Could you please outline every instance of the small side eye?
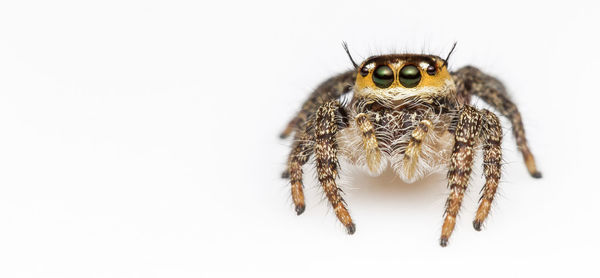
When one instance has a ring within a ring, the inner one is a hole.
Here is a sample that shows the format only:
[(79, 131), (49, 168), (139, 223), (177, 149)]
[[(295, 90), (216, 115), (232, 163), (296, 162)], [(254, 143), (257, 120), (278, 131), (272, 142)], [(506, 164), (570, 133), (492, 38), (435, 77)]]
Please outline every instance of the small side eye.
[(426, 70), (426, 72), (430, 75), (435, 75), (436, 71), (436, 70), (435, 66), (431, 65), (429, 65)]
[(411, 88), (417, 86), (419, 83), (421, 79), (421, 74), (419, 70), (416, 66), (412, 65), (406, 65), (399, 71), (399, 75), (398, 78), (400, 82), (403, 86), (407, 88)]
[(368, 75), (369, 71), (370, 70), (366, 68), (368, 67), (363, 67), (360, 69), (360, 73), (362, 77), (364, 77)]
[(382, 66), (378, 66), (374, 71), (372, 79), (376, 86), (380, 87), (381, 88), (386, 88), (390, 86), (393, 82), (394, 78), (394, 75), (392, 70), (389, 66), (383, 65)]

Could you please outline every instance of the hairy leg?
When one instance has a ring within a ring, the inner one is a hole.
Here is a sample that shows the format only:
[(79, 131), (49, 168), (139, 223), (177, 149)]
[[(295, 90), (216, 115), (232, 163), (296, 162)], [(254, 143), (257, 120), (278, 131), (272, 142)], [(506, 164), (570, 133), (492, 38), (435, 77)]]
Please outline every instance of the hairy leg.
[(318, 86), (303, 104), (300, 111), (297, 114), (288, 124), (284, 130), (280, 135), (280, 138), (286, 138), (295, 131), (302, 130), (301, 127), (305, 125), (310, 116), (314, 114), (320, 106), (327, 102), (338, 99), (342, 94), (349, 92), (352, 88), (356, 75), (356, 70), (351, 70), (332, 77)]
[(288, 159), (288, 169), (283, 173), (284, 178), (290, 177), (291, 189), (291, 193), (297, 214), (299, 215), (303, 213), (305, 209), (305, 205), (302, 178), (303, 173), (302, 166), (309, 160), (312, 150), (312, 139), (306, 131), (301, 132), (303, 133), (296, 134), (292, 149)]
[(531, 176), (536, 178), (540, 178), (541, 174), (538, 170), (533, 156), (527, 143), (525, 132), (521, 116), (515, 104), (510, 99), (503, 84), (497, 79), (482, 72), (476, 68), (471, 66), (466, 66), (451, 74), (454, 79), (457, 87), (459, 99), (468, 101), (464, 104), (468, 104), (471, 94), (479, 97), (511, 121), (513, 133), (515, 137), (517, 145), (523, 156), (524, 161)]
[(368, 114), (364, 113), (359, 113), (355, 118), (356, 123), (361, 132), (362, 132), (363, 146), (366, 156), (367, 164), (371, 172), (376, 172), (380, 165), (381, 155), (377, 139), (375, 135), (375, 130), (373, 125), (369, 118)]
[(445, 217), (441, 232), (440, 245), (444, 247), (446, 246), (455, 226), (457, 216), (469, 181), (473, 163), (474, 149), (480, 130), (481, 117), (481, 113), (474, 108), (467, 105), (461, 110), (455, 132), (455, 142), (452, 153), (448, 176), (448, 185), (450, 189), (450, 194), (446, 202)]
[(338, 146), (336, 140), (336, 135), (338, 131), (339, 101), (332, 101), (324, 104), (317, 110), (314, 124), (315, 124), (314, 132), (315, 140), (314, 149), (318, 179), (323, 188), (326, 195), (333, 208), (336, 215), (339, 220), (346, 228), (349, 234), (355, 233), (355, 226), (351, 218), (341, 195), (341, 190), (336, 184), (335, 180), (338, 175), (338, 169), (339, 165), (337, 157)]
[(482, 122), (483, 152), (484, 174), (486, 181), (482, 191), (480, 202), (473, 225), (476, 231), (480, 231), (482, 224), (488, 216), (494, 197), (496, 193), (501, 175), (501, 166), (502, 152), (501, 147), (502, 131), (499, 119), (495, 114), (486, 110), (482, 111), (483, 117)]
[(422, 143), (426, 137), (432, 127), (432, 122), (429, 120), (421, 120), (411, 134), (408, 145), (407, 145), (403, 160), (404, 160), (403, 167), (407, 177), (411, 180), (414, 176), (416, 167), (419, 157), (421, 153)]

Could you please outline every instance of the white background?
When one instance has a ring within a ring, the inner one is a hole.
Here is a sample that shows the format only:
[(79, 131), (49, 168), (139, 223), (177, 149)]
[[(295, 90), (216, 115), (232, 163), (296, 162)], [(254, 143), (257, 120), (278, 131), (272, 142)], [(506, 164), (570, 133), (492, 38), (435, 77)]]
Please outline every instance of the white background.
[[(0, 5), (0, 277), (219, 277), (223, 276), (334, 277), (421, 277), (425, 276), (464, 277), (566, 276), (577, 277), (597, 276), (599, 242), (598, 115), (600, 68), (597, 5), (569, 0), (565, 5), (504, 1), (463, 3), (459, 1), (360, 1), (291, 3), (258, 1), (217, 2), (127, 1), (3, 1)], [(289, 141), (278, 140), (278, 134), (316, 84), (330, 75), (351, 68), (339, 43), (346, 39), (357, 61), (382, 52), (423, 52), (444, 56), (455, 40), (459, 45), (450, 62), (452, 70), (471, 63), (505, 81), (522, 113), (530, 143), (544, 177), (540, 180), (529, 178), (505, 121), (505, 165), (500, 194), (483, 232), (474, 231), (471, 224), (482, 182), (481, 169), (477, 170), (448, 248), (438, 246), (446, 190), (444, 174), (434, 175), (414, 185), (405, 185), (389, 173), (375, 179), (344, 167), (346, 198), (358, 232), (349, 237), (324, 201), (310, 169), (305, 176), (308, 208), (302, 216), (294, 215), (288, 185), (279, 176), (287, 156)]]

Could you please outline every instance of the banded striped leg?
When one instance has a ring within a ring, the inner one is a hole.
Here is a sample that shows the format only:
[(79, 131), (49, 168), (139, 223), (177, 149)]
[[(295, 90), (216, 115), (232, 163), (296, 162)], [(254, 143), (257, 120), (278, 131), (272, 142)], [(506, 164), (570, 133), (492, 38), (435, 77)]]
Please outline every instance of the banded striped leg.
[(421, 120), (413, 131), (409, 140), (404, 156), (404, 162), (403, 164), (404, 172), (409, 180), (414, 178), (416, 166), (421, 153), (422, 143), (432, 126), (432, 122), (428, 120)]
[(367, 164), (371, 172), (375, 172), (379, 169), (381, 160), (381, 155), (377, 140), (375, 134), (375, 130), (373, 125), (366, 113), (359, 113), (355, 118), (356, 123), (362, 134), (363, 143), (363, 147), (365, 151)]
[(286, 127), (282, 132), (280, 135), (280, 138), (283, 139), (287, 138), (294, 130), (298, 124), (298, 123), (300, 120), (300, 118), (299, 117), (295, 117), (291, 120), (290, 120)]
[(295, 132), (292, 146), (292, 150), (288, 156), (287, 166), (282, 173), (281, 176), (282, 179), (286, 179), (290, 178), (290, 164), (295, 156), (306, 155), (306, 157), (298, 157), (301, 163), (300, 167), (306, 163), (311, 156), (313, 139), (312, 138), (309, 130), (312, 125), (312, 121), (308, 121)]
[(521, 116), (516, 104), (511, 101), (504, 85), (498, 79), (486, 74), (474, 67), (470, 66), (466, 66), (452, 73), (453, 78), (456, 83), (458, 95), (467, 101), (470, 99), (470, 95), (474, 95), (479, 97), (511, 121), (512, 129), (518, 148), (521, 152), (528, 171), (533, 178), (541, 178), (542, 175), (537, 168), (534, 157), (528, 146)]
[(317, 87), (303, 104), (300, 110), (289, 122), (286, 127), (280, 135), (280, 138), (286, 138), (303, 126), (308, 120), (317, 110), (320, 106), (326, 102), (335, 100), (352, 89), (357, 72), (354, 70), (350, 70), (334, 76), (333, 76), (326, 80)]
[(469, 106), (465, 106), (460, 113), (455, 133), (455, 139), (448, 176), (448, 185), (451, 191), (446, 203), (445, 216), (441, 234), (440, 243), (442, 247), (446, 246), (455, 226), (457, 216), (469, 181), (472, 168), (474, 152), (474, 148), (480, 130), (481, 114), (474, 108)]
[(314, 151), (316, 159), (316, 164), (318, 179), (321, 184), (328, 199), (331, 204), (338, 219), (346, 228), (349, 234), (355, 233), (355, 226), (352, 220), (341, 196), (341, 190), (336, 184), (335, 180), (338, 175), (337, 167), (339, 166), (337, 156), (338, 146), (336, 140), (336, 136), (338, 128), (336, 117), (338, 117), (339, 101), (332, 101), (324, 104), (317, 110), (315, 121), (315, 142)]
[(283, 173), (283, 177), (285, 178), (289, 177), (291, 185), (291, 193), (297, 215), (299, 215), (303, 213), (305, 209), (305, 205), (302, 178), (303, 173), (302, 166), (309, 160), (311, 153), (311, 142), (310, 137), (304, 131), (302, 135), (296, 134), (296, 140), (293, 145), (291, 152), (288, 159), (288, 170)]
[(483, 122), (482, 135), (484, 140), (483, 145), (484, 173), (486, 181), (482, 191), (482, 195), (480, 199), (480, 203), (473, 225), (476, 231), (480, 231), (482, 224), (488, 216), (498, 185), (501, 175), (501, 166), (502, 152), (501, 148), (502, 132), (500, 122), (497, 116), (491, 112), (484, 110), (482, 112), (484, 117)]
[(511, 120), (513, 133), (515, 137), (518, 148), (521, 152), (527, 168), (531, 176), (535, 178), (541, 178), (542, 176), (541, 172), (537, 168), (534, 157), (528, 146), (527, 141), (525, 136), (525, 132), (521, 116), (515, 105), (511, 103), (512, 104), (506, 113), (508, 118)]

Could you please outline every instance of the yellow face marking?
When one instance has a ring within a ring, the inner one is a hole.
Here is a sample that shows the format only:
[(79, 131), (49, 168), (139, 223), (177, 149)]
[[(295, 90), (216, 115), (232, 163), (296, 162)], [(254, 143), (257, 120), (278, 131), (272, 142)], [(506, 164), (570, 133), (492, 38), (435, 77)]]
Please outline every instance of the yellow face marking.
[[(454, 83), (442, 59), (436, 58), (431, 58), (419, 60), (419, 54), (412, 57), (409, 54), (396, 57), (392, 56), (374, 61), (368, 60), (366, 64), (361, 65), (359, 72), (357, 75), (355, 89), (355, 96), (360, 96), (372, 98), (383, 98), (389, 100), (400, 100), (407, 97), (416, 96), (423, 96), (446, 95), (454, 92)], [(413, 65), (420, 71), (420, 81), (416, 86), (409, 88), (404, 87), (399, 80), (399, 73), (404, 66)], [(388, 88), (381, 88), (376, 85), (373, 80), (373, 74), (378, 67), (384, 65), (390, 67), (394, 74), (394, 81)], [(435, 63), (435, 74), (431, 75), (426, 72), (430, 62), (427, 60), (433, 60)], [(364, 77), (360, 72), (369, 72)]]

